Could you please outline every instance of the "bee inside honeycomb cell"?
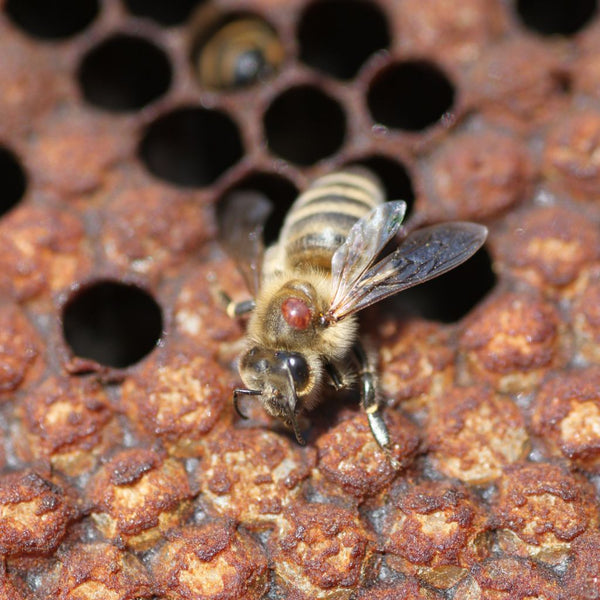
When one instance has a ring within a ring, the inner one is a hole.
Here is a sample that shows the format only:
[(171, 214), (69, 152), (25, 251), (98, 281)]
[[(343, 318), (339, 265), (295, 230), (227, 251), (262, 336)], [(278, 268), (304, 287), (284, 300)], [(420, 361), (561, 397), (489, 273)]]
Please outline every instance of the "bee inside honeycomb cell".
[(0, 0), (0, 555), (0, 597), (14, 600), (68, 599), (425, 600), (590, 600), (598, 598), (600, 496), (598, 489), (600, 324), (599, 71), (600, 11), (596, 0), (158, 0)]

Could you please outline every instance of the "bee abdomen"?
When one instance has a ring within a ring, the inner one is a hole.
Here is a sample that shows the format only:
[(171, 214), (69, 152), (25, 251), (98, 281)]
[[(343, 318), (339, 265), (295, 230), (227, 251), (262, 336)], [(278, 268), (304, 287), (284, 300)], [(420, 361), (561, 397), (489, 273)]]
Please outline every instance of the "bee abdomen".
[(318, 267), (329, 271), (333, 254), (344, 241), (354, 223), (369, 212), (384, 200), (383, 190), (375, 178), (366, 172), (350, 171), (340, 171), (316, 180), (312, 186), (298, 197), (284, 223), (279, 242), (285, 249), (287, 266), (294, 268), (311, 268)]

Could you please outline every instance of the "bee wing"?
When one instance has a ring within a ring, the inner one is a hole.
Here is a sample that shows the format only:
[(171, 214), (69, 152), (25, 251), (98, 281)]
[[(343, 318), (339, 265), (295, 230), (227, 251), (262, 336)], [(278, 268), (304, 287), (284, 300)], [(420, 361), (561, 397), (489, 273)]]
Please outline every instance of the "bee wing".
[(344, 283), (335, 282), (346, 291), (342, 297), (336, 298), (327, 315), (334, 320), (339, 320), (396, 293), (439, 276), (461, 264), (474, 254), (483, 244), (487, 236), (487, 228), (478, 224), (466, 222), (451, 222), (428, 227), (412, 232), (396, 250), (369, 268), (349, 287)]
[(225, 202), (220, 228), (220, 238), (228, 254), (233, 258), (249, 289), (254, 296), (258, 293), (264, 249), (262, 238), (264, 226), (272, 210), (272, 204), (267, 198), (258, 192), (250, 191), (238, 191), (229, 195)]
[(381, 204), (355, 223), (351, 229), (344, 243), (337, 249), (332, 258), (332, 307), (340, 305), (344, 298), (348, 297), (358, 285), (360, 280), (373, 264), (385, 246), (399, 231), (406, 209), (406, 203), (402, 201), (394, 201)]

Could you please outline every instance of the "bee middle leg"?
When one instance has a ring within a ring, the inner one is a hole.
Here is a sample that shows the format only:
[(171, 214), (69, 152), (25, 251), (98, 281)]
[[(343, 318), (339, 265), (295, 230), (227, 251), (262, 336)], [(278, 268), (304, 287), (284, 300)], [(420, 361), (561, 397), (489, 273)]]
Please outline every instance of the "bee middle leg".
[(360, 342), (353, 346), (353, 351), (358, 367), (358, 374), (362, 408), (366, 413), (371, 431), (376, 441), (387, 457), (394, 469), (398, 470), (401, 466), (391, 453), (392, 447), (390, 436), (382, 415), (376, 385), (376, 373), (375, 368)]
[(237, 318), (251, 312), (255, 307), (255, 301), (251, 299), (238, 302), (233, 301), (230, 296), (220, 289), (215, 293), (219, 302), (224, 308), (227, 314), (231, 318)]

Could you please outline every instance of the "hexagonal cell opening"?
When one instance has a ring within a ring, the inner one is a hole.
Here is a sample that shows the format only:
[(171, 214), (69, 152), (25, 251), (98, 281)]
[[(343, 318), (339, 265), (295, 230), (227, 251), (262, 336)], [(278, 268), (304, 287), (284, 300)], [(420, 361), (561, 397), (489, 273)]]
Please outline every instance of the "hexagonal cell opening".
[(438, 322), (449, 323), (456, 322), (465, 316), (492, 290), (496, 283), (496, 277), (492, 269), (491, 260), (486, 248), (482, 247), (465, 263), (437, 278), (399, 293), (383, 305), (383, 310), (408, 316), (415, 316)]
[(354, 77), (367, 58), (378, 50), (386, 48), (390, 45), (390, 36), (385, 16), (374, 3), (363, 0), (326, 0), (311, 4), (305, 11), (301, 18), (298, 30), (301, 60), (307, 64), (334, 77), (344, 80)]
[(407, 205), (407, 216), (410, 214), (415, 200), (415, 196), (410, 175), (404, 165), (397, 161), (382, 155), (373, 155), (353, 162), (353, 164), (365, 167), (374, 173), (379, 179), (384, 188), (387, 200), (404, 200)]
[(115, 368), (123, 368), (138, 362), (155, 348), (163, 333), (163, 320), (161, 308), (150, 294), (138, 287), (120, 282), (107, 280), (97, 282), (85, 287), (70, 298), (63, 311), (63, 336), (75, 356), (93, 360), (102, 365)]
[(306, 166), (312, 165), (338, 151), (344, 141), (346, 125), (345, 114), (338, 102), (317, 88), (309, 85), (300, 85), (287, 90), (273, 100), (264, 117), (265, 134), (270, 150), (282, 158), (299, 165)]
[(204, 187), (212, 183), (243, 156), (243, 149), (238, 128), (228, 115), (220, 111), (194, 107), (187, 107), (178, 109), (164, 115), (152, 123), (147, 129), (139, 145), (139, 154), (147, 169), (156, 176), (172, 183), (188, 187)]
[(278, 70), (284, 58), (284, 48), (274, 28), (258, 16), (248, 13), (236, 13), (221, 16), (199, 32), (192, 46), (191, 59), (196, 77), (201, 86), (217, 90), (234, 90), (247, 87), (255, 83), (263, 81)]
[(392, 64), (377, 75), (370, 86), (367, 98), (368, 106), (374, 121), (389, 127), (409, 131), (420, 131), (436, 123), (452, 107), (454, 100), (454, 87), (444, 73), (435, 64), (425, 61), (406, 61)]
[(263, 236), (265, 247), (276, 241), (280, 231), (286, 214), (293, 203), (300, 193), (295, 185), (287, 179), (279, 175), (258, 171), (250, 173), (233, 186), (224, 196), (217, 206), (217, 218), (220, 223), (223, 217), (223, 209), (230, 193), (247, 190), (263, 194), (272, 204), (272, 211), (265, 225)]
[(515, 8), (524, 25), (530, 29), (544, 35), (572, 35), (586, 26), (592, 19), (597, 11), (597, 0), (517, 0)]
[(163, 95), (169, 87), (172, 75), (169, 61), (166, 54), (158, 47), (144, 38), (122, 34), (118, 34), (110, 37), (91, 49), (83, 58), (78, 71), (78, 79), (84, 97), (91, 104), (110, 111), (129, 111), (141, 108)]
[(0, 193), (0, 216), (8, 212), (20, 201), (24, 194), (26, 189), (26, 176), (18, 159), (11, 151), (4, 147), (0, 147), (0, 181), (2, 181), (2, 189)]
[(194, 7), (202, 3), (204, 0), (123, 0), (124, 4), (129, 12), (137, 16), (149, 18), (164, 26), (171, 26), (183, 23), (189, 16)]
[(99, 11), (99, 4), (97, 0), (55, 0), (51, 2), (44, 0), (7, 0), (5, 10), (7, 14), (13, 23), (30, 35), (43, 39), (60, 39), (69, 37), (83, 31), (95, 18)]

